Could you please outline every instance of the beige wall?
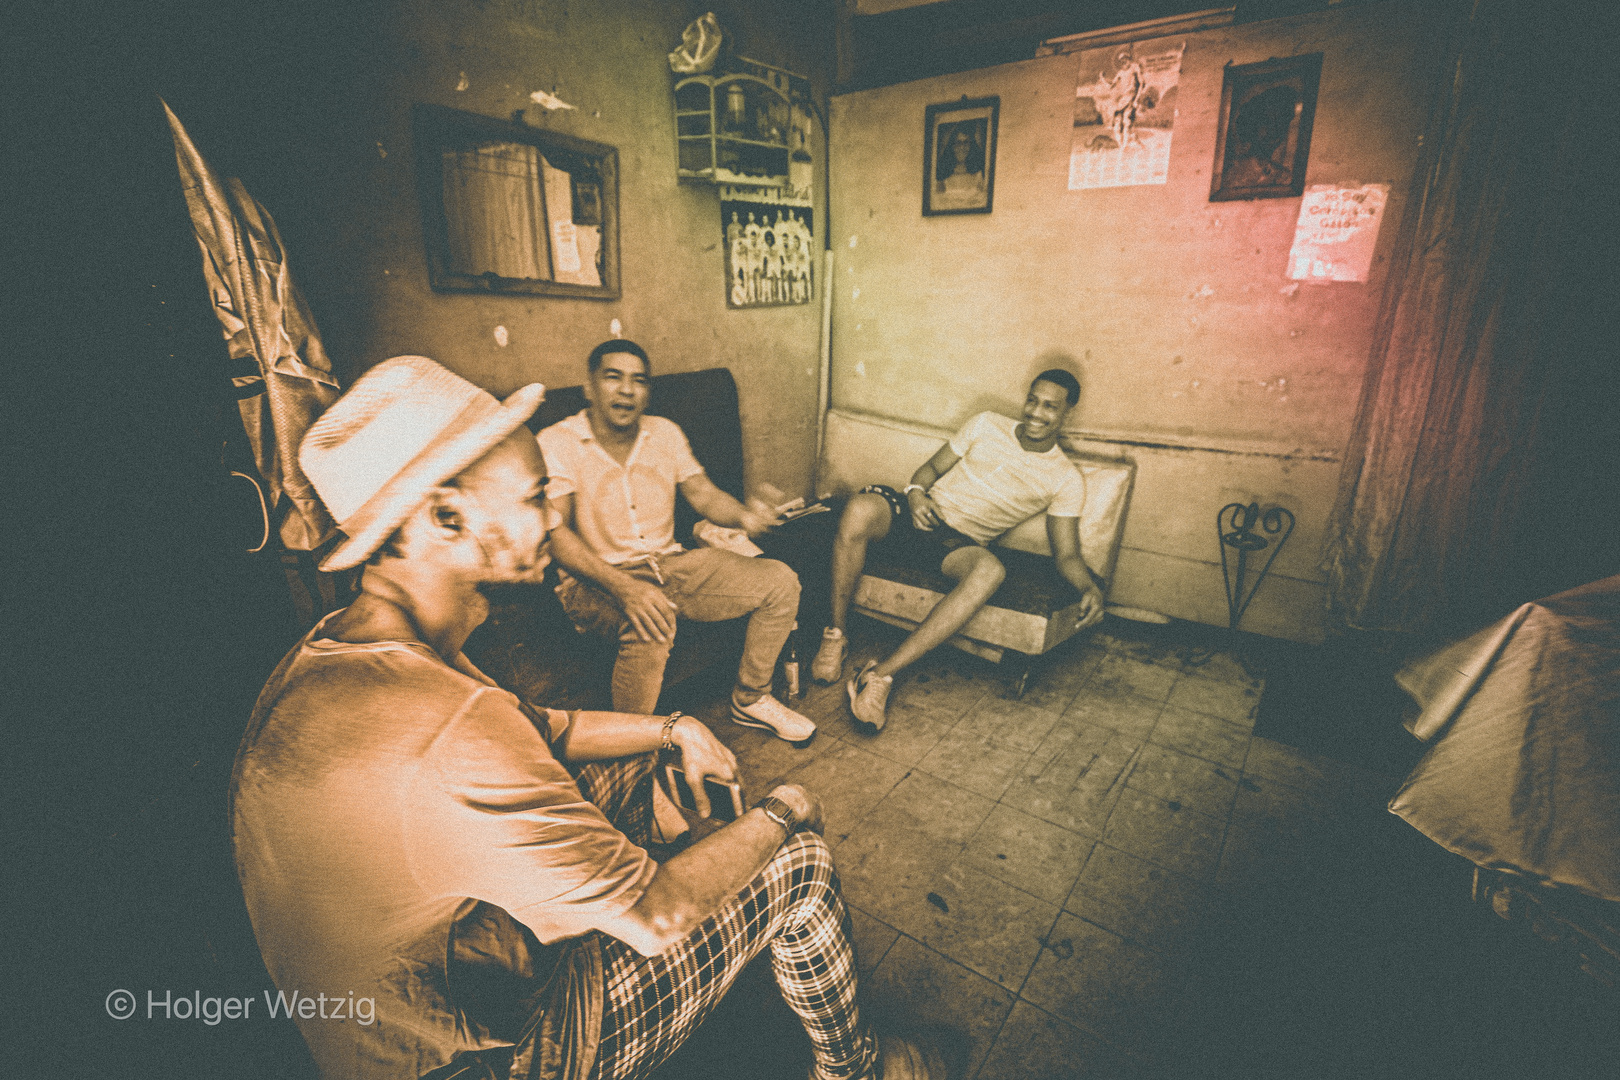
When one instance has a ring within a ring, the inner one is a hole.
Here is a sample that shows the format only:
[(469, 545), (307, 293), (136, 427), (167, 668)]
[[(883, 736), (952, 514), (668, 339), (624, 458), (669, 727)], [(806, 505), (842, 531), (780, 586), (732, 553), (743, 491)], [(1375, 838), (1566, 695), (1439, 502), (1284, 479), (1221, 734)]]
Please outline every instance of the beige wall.
[[(307, 146), (331, 164), (312, 195), (329, 230), (294, 249), (298, 270), (344, 380), (401, 352), (426, 354), (499, 395), (533, 380), (559, 386), (581, 383), (589, 348), (610, 336), (610, 320), (649, 349), (658, 372), (729, 366), (739, 383), (749, 483), (769, 482), (795, 495), (807, 490), (813, 460), (820, 359), (820, 270), (814, 304), (739, 312), (725, 309), (717, 191), (710, 186), (677, 184), (670, 77), (666, 57), (687, 21), (713, 5), (617, 0), (611, 4), (573, 4), (560, 0), (496, 0), (474, 4), (415, 0), (399, 5), (376, 43), (355, 53), (365, 72), (328, 129), (309, 133)], [(620, 165), (622, 300), (610, 301), (434, 293), (428, 285), (413, 170), (411, 105), (424, 101), (503, 119), (519, 108), (533, 125), (617, 146)], [(715, 8), (737, 30), (744, 55), (810, 75), (820, 95), (830, 69), (830, 34), (791, 3), (756, 3)], [(535, 89), (549, 91), (577, 108), (549, 112), (528, 98)], [(819, 249), (824, 192), (818, 175), (817, 244)], [(505, 326), (510, 344), (499, 346), (493, 330)]]
[[(1221, 505), (1236, 500), (1283, 504), (1298, 514), (1299, 525), (1242, 625), (1245, 629), (1308, 641), (1322, 634), (1322, 533), (1355, 409), (1390, 251), (1403, 213), (1431, 78), (1412, 5), (1390, 3), (1189, 34), (1183, 60), (1168, 184), (1099, 190), (1067, 191), (1070, 120), (1079, 56), (1049, 57), (837, 97), (833, 103), (832, 235), (838, 260), (833, 327), (833, 404), (842, 408), (950, 427), (983, 408), (1015, 412), (1031, 374), (1067, 356), (1085, 384), (1083, 400), (1071, 420), (1077, 449), (1132, 457), (1140, 469), (1112, 601), (1224, 626), (1226, 613), (1213, 520)], [(1293, 284), (1284, 275), (1299, 199), (1210, 203), (1208, 193), (1223, 66), (1317, 51), (1326, 53), (1306, 182), (1384, 182), (1392, 187), (1369, 283)], [(963, 97), (1000, 95), (1000, 137), (993, 214), (926, 218), (920, 214), (924, 108)]]

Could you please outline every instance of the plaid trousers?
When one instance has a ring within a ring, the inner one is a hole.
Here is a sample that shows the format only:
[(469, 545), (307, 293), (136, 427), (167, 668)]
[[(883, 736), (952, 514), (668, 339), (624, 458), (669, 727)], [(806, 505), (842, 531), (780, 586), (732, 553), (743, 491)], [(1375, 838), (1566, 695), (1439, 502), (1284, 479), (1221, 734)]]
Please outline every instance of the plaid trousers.
[[(799, 1017), (810, 1039), (819, 1080), (866, 1080), (876, 1075), (877, 1047), (870, 1025), (862, 1020), (856, 1002), (857, 980), (850, 928), (829, 849), (820, 837), (807, 831), (790, 836), (759, 875), (683, 941), (655, 957), (644, 957), (616, 939), (601, 935), (605, 983), (602, 1032), (592, 1080), (634, 1080), (647, 1076), (685, 1041), (725, 995), (745, 966), (768, 945), (775, 978), (786, 1002)], [(583, 794), (635, 843), (647, 844), (655, 755), (647, 754), (581, 766), (575, 775)]]

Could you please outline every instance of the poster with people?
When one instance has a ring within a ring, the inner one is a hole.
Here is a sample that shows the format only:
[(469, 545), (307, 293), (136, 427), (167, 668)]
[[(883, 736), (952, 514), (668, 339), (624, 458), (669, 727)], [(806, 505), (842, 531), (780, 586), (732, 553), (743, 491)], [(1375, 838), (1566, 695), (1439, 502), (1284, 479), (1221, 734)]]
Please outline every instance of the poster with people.
[(721, 225), (728, 308), (746, 308), (809, 303), (813, 297), (813, 267), (815, 256), (812, 207), (809, 199), (787, 195), (773, 188), (720, 186)]
[(1161, 39), (1082, 51), (1074, 106), (1069, 179), (1069, 190), (1166, 183), (1170, 153), (1184, 40)]

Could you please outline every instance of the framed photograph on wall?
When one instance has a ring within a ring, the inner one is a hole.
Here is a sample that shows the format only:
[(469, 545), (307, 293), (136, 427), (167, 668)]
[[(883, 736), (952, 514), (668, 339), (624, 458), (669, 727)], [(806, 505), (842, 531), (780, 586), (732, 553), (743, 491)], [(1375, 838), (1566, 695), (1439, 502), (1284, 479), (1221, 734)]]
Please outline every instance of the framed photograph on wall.
[(991, 213), (992, 207), (999, 107), (999, 97), (964, 99), (954, 103), (930, 105), (925, 110), (923, 216), (954, 214)]
[(1246, 65), (1226, 65), (1215, 146), (1210, 202), (1300, 196), (1303, 191), (1323, 56), (1322, 52)]

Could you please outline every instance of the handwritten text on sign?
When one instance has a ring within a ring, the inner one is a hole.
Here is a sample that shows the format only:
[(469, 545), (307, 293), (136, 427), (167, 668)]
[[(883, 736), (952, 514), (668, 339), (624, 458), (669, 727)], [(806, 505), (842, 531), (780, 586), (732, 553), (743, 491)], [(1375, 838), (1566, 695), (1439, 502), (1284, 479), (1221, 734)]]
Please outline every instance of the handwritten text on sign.
[(1389, 189), (1388, 184), (1367, 184), (1359, 186), (1311, 185), (1303, 195), (1295, 235), (1289, 257), (1289, 277), (1295, 280), (1318, 281), (1366, 282)]

